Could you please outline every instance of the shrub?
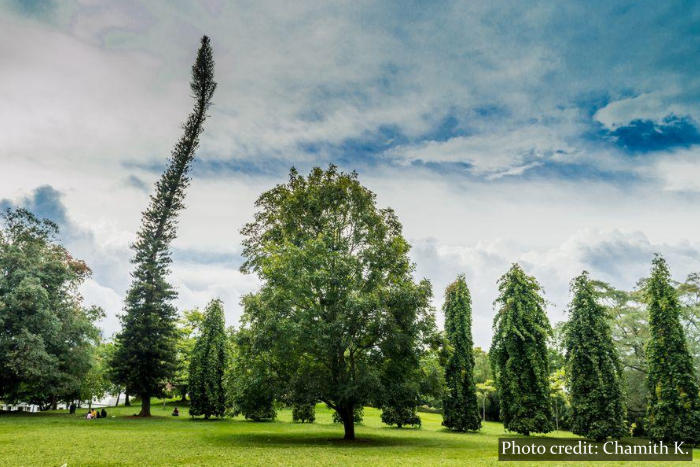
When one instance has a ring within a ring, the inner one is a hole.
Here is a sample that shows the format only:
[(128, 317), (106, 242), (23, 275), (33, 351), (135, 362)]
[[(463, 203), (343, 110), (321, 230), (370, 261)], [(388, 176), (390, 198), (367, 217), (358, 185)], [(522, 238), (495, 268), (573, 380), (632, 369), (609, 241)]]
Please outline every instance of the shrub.
[(311, 403), (307, 404), (303, 403), (293, 404), (292, 413), (293, 421), (301, 423), (314, 423), (315, 419), (315, 404)]
[(381, 418), (382, 422), (388, 425), (396, 425), (399, 429), (403, 426), (408, 426), (421, 427), (421, 419), (416, 413), (415, 408), (409, 407), (400, 408), (388, 407), (383, 408)]

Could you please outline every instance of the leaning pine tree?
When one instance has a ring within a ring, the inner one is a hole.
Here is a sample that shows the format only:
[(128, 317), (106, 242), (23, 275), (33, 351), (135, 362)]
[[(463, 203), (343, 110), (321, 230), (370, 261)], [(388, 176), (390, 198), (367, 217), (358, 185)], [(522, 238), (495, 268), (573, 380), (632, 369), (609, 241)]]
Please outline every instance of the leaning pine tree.
[(135, 266), (132, 276), (132, 283), (125, 300), (125, 314), (121, 317), (122, 329), (116, 338), (117, 348), (112, 363), (118, 380), (124, 383), (128, 392), (141, 396), (142, 404), (139, 416), (150, 416), (150, 396), (159, 394), (167, 380), (172, 376), (176, 365), (175, 337), (176, 333), (175, 321), (176, 311), (172, 303), (177, 294), (166, 279), (171, 261), (169, 246), (176, 236), (177, 215), (183, 208), (185, 190), (189, 183), (188, 175), (216, 85), (214, 81), (214, 64), (209, 38), (204, 35), (192, 72), (191, 88), (195, 102), (193, 111), (183, 126), (184, 134), (173, 149), (167, 168), (155, 187), (155, 194), (150, 197), (150, 205), (143, 213), (142, 225), (132, 246), (135, 252), (132, 262)]
[(499, 279), (499, 296), (494, 303), (500, 307), (494, 320), (494, 334), (490, 354), (500, 401), (501, 417), (506, 429), (527, 435), (532, 432), (546, 433), (552, 430), (549, 394), (549, 368), (546, 341), (552, 330), (544, 309), (544, 299), (540, 294), (541, 288), (535, 278), (527, 275), (518, 264), (514, 264), (508, 272)]
[(191, 402), (189, 413), (193, 416), (203, 415), (208, 419), (211, 415), (219, 417), (223, 416), (226, 408), (226, 395), (224, 383), (224, 376), (227, 366), (227, 339), (225, 328), (223, 306), (221, 300), (213, 300), (206, 308), (200, 335), (197, 339), (192, 354), (190, 363), (188, 389)]
[(459, 275), (457, 280), (447, 287), (444, 307), (446, 337), (453, 350), (448, 360), (445, 370), (446, 391), (443, 403), (443, 425), (452, 430), (459, 431), (472, 431), (480, 429), (481, 423), (473, 374), (474, 362), (471, 326), (471, 299), (464, 275)]
[(570, 318), (566, 326), (565, 337), (568, 387), (571, 400), (572, 418), (572, 433), (600, 441), (608, 437), (619, 438), (627, 434), (625, 419), (624, 395), (622, 389), (622, 368), (613, 341), (605, 308), (596, 301), (596, 290), (585, 271), (572, 282), (573, 298), (569, 308)]
[(646, 348), (648, 364), (648, 377), (649, 399), (647, 412), (648, 434), (654, 440), (700, 442), (700, 402), (698, 398), (698, 384), (679, 317), (681, 307), (676, 292), (671, 284), (670, 274), (665, 260), (657, 254), (652, 263), (652, 273), (646, 285), (645, 293), (649, 316), (650, 338)]

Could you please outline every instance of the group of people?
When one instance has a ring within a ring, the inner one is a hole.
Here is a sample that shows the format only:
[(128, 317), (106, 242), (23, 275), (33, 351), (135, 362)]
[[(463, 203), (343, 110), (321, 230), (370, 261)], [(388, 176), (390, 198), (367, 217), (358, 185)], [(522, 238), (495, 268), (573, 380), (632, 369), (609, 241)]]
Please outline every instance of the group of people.
[(102, 408), (100, 412), (94, 409), (89, 410), (86, 415), (86, 419), (90, 420), (93, 419), (103, 418), (107, 418), (107, 412), (105, 408)]

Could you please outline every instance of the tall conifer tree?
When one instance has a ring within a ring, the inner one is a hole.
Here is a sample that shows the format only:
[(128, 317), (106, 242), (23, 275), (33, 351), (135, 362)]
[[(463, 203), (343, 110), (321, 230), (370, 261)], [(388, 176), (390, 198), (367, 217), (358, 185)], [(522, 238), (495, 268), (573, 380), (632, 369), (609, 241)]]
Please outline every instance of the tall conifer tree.
[(596, 301), (596, 290), (585, 271), (572, 282), (573, 298), (569, 308), (570, 317), (565, 329), (565, 339), (568, 386), (571, 399), (572, 419), (572, 432), (599, 441), (609, 437), (619, 438), (626, 435), (625, 412), (622, 387), (622, 368), (612, 339), (611, 330), (605, 308)]
[(544, 309), (544, 299), (540, 294), (541, 288), (535, 278), (527, 275), (518, 264), (514, 264), (499, 280), (499, 296), (494, 303), (500, 307), (494, 320), (494, 334), (490, 354), (500, 401), (501, 417), (506, 429), (526, 435), (532, 432), (546, 433), (552, 430), (549, 394), (549, 367), (546, 341), (551, 332), (551, 327)]
[(227, 337), (225, 331), (225, 327), (223, 306), (221, 300), (213, 300), (206, 308), (200, 335), (197, 340), (191, 356), (188, 388), (191, 402), (190, 409), (190, 414), (194, 416), (203, 415), (207, 418), (213, 415), (220, 417), (224, 415), (226, 404), (226, 397), (224, 385), (224, 376), (227, 365)]
[(169, 245), (176, 238), (177, 215), (184, 207), (185, 190), (189, 183), (189, 172), (216, 85), (214, 81), (214, 64), (209, 37), (203, 36), (192, 72), (191, 88), (194, 100), (194, 108), (183, 126), (184, 133), (173, 149), (166, 170), (155, 186), (155, 194), (151, 195), (149, 207), (143, 213), (142, 224), (132, 248), (136, 251), (132, 262), (135, 266), (132, 276), (132, 283), (125, 300), (125, 314), (121, 317), (122, 330), (117, 337), (117, 349), (112, 363), (118, 380), (126, 385), (127, 392), (140, 395), (142, 402), (140, 416), (150, 416), (150, 397), (160, 393), (164, 384), (173, 374), (176, 364), (175, 338), (176, 334), (175, 319), (176, 311), (172, 303), (177, 293), (167, 281), (171, 259)]
[(446, 290), (444, 307), (446, 336), (452, 350), (445, 369), (446, 392), (443, 404), (443, 425), (454, 431), (470, 431), (477, 430), (481, 427), (481, 423), (473, 374), (474, 363), (472, 334), (471, 329), (471, 299), (464, 275), (460, 275)]
[(653, 259), (651, 276), (647, 282), (645, 292), (649, 315), (650, 339), (647, 346), (649, 402), (647, 411), (649, 436), (656, 440), (700, 442), (700, 402), (698, 398), (698, 383), (679, 317), (681, 308), (676, 292), (671, 284), (670, 274), (665, 260), (658, 255)]

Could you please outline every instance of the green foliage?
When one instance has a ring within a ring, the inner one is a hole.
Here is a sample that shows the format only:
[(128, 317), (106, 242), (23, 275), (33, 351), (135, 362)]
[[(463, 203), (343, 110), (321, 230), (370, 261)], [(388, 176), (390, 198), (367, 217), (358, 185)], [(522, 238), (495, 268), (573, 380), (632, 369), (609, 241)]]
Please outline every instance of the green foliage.
[(184, 134), (173, 149), (166, 170), (155, 186), (155, 194), (151, 196), (149, 206), (143, 213), (142, 224), (133, 247), (135, 253), (132, 262), (135, 266), (132, 276), (132, 283), (125, 300), (125, 314), (121, 317), (122, 331), (116, 336), (117, 349), (113, 363), (117, 379), (125, 385), (128, 392), (140, 395), (144, 401), (140, 415), (150, 416), (149, 396), (160, 394), (165, 384), (173, 378), (177, 365), (175, 316), (176, 311), (172, 303), (177, 293), (167, 281), (171, 259), (169, 246), (176, 237), (177, 215), (184, 207), (185, 190), (189, 183), (189, 172), (216, 85), (213, 80), (214, 64), (209, 39), (204, 35), (192, 72), (191, 88), (195, 102), (193, 110), (183, 126)]
[[(354, 407), (352, 419), (355, 423), (362, 423), (364, 418), (364, 407)], [(343, 420), (336, 410), (335, 412), (334, 410), (332, 419), (333, 423), (344, 423)]]
[(572, 281), (573, 298), (569, 308), (570, 318), (566, 325), (565, 338), (568, 387), (571, 399), (572, 417), (572, 432), (599, 441), (609, 437), (620, 438), (627, 434), (622, 384), (622, 368), (612, 338), (610, 326), (605, 308), (598, 303), (594, 285), (590, 280), (586, 271)]
[(190, 361), (204, 318), (204, 314), (197, 309), (192, 310), (186, 310), (177, 322), (177, 336), (175, 345), (176, 351), (176, 367), (175, 374), (172, 379), (172, 384), (179, 394), (182, 402), (186, 402), (186, 397), (188, 389)]
[(471, 328), (471, 299), (464, 275), (459, 275), (457, 280), (447, 287), (443, 309), (445, 316), (445, 325), (446, 337), (452, 348), (445, 370), (446, 389), (443, 404), (443, 425), (452, 430), (459, 431), (475, 431), (481, 427), (481, 423), (473, 374), (474, 368), (473, 342)]
[(59, 227), (47, 220), (40, 220), (24, 208), (5, 211), (0, 232), (0, 397), (5, 401), (22, 401), (48, 405), (61, 401), (79, 398), (84, 375), (91, 374), (94, 361), (93, 347), (100, 336), (94, 322), (103, 316), (101, 309), (84, 307), (77, 288), (92, 274), (85, 263), (72, 257), (68, 251), (56, 241)]
[(265, 356), (252, 348), (252, 342), (250, 331), (245, 329), (241, 329), (231, 335), (235, 349), (232, 365), (227, 378), (228, 405), (233, 407), (232, 414), (237, 415), (242, 414), (247, 419), (256, 421), (271, 420), (276, 419), (275, 399), (278, 394), (277, 376), (270, 361), (265, 359)]
[(191, 402), (189, 411), (192, 416), (204, 415), (208, 419), (211, 415), (220, 417), (224, 415), (226, 408), (226, 392), (224, 382), (225, 371), (228, 365), (227, 337), (225, 331), (223, 303), (219, 300), (212, 300), (208, 305), (204, 313), (204, 319), (191, 356), (190, 365), (188, 387)]
[(473, 374), (475, 383), (482, 383), (493, 379), (493, 373), (490, 362), (488, 353), (479, 347), (473, 347), (474, 365), (474, 369)]
[(547, 340), (552, 331), (544, 307), (544, 299), (540, 294), (541, 288), (534, 277), (526, 275), (518, 264), (514, 264), (499, 280), (499, 296), (494, 303), (499, 307), (494, 322), (494, 335), (490, 352), (500, 403), (501, 418), (506, 429), (527, 435), (532, 432), (546, 433), (552, 430), (550, 398)]
[(676, 292), (672, 286), (669, 271), (664, 259), (657, 255), (652, 262), (652, 273), (646, 285), (645, 296), (648, 307), (650, 340), (647, 345), (649, 403), (648, 407), (646, 428), (649, 436), (656, 440), (700, 442), (700, 402), (698, 398), (698, 384), (680, 320), (681, 306)]
[(395, 425), (399, 428), (406, 426), (421, 427), (421, 418), (417, 415), (415, 407), (384, 407), (382, 411), (381, 419), (384, 424), (391, 425)]
[(571, 419), (572, 415), (571, 406), (569, 402), (569, 398), (565, 390), (566, 374), (564, 368), (561, 368), (550, 373), (550, 399), (555, 426), (555, 430), (559, 431), (563, 429), (569, 430), (571, 427)]
[(316, 404), (312, 403), (297, 403), (292, 405), (292, 418), (294, 422), (305, 423), (314, 423), (315, 419), (315, 408)]
[(90, 401), (101, 398), (107, 393), (115, 389), (110, 379), (109, 357), (113, 349), (113, 343), (101, 343), (96, 346), (91, 348), (91, 358), (92, 362), (90, 370), (84, 373), (81, 380), (79, 394), (79, 399)]
[(327, 171), (315, 167), (306, 179), (292, 169), (288, 182), (262, 194), (257, 201), (255, 219), (242, 230), (245, 261), (242, 271), (257, 273), (263, 283), (260, 292), (244, 298), (243, 327), (250, 331), (252, 354), (262, 357), (274, 378), (277, 393), (293, 399), (322, 401), (337, 411), (344, 423), (346, 439), (354, 439), (353, 413), (355, 408), (371, 402), (381, 407), (417, 405), (420, 373), (419, 362), (426, 338), (434, 332), (434, 322), (429, 303), (431, 290), (429, 282), (413, 283), (413, 266), (408, 257), (409, 246), (401, 233), (401, 226), (392, 209), (377, 209), (374, 194), (359, 183), (356, 174), (344, 174), (331, 165)]
[(682, 306), (680, 317), (689, 351), (693, 357), (695, 370), (696, 375), (700, 375), (700, 273), (690, 273), (684, 283), (678, 284), (677, 291)]
[(487, 402), (491, 396), (495, 394), (497, 390), (493, 381), (489, 379), (481, 383), (476, 383), (476, 387), (477, 401), (481, 404), (482, 412), (482, 421), (486, 421), (486, 408)]
[(648, 394), (646, 382), (647, 376), (647, 362), (645, 352), (645, 345), (649, 338), (648, 315), (643, 296), (644, 280), (640, 280), (636, 289), (632, 291), (617, 290), (605, 282), (593, 281), (599, 301), (606, 306), (606, 312), (610, 319), (612, 336), (623, 370), (624, 393), (626, 397), (625, 403), (627, 410), (627, 420), (641, 427), (646, 413)]
[(433, 408), (442, 408), (442, 401), (445, 389), (445, 373), (443, 364), (438, 350), (430, 349), (420, 358), (420, 369), (421, 373), (419, 391), (420, 404)]

